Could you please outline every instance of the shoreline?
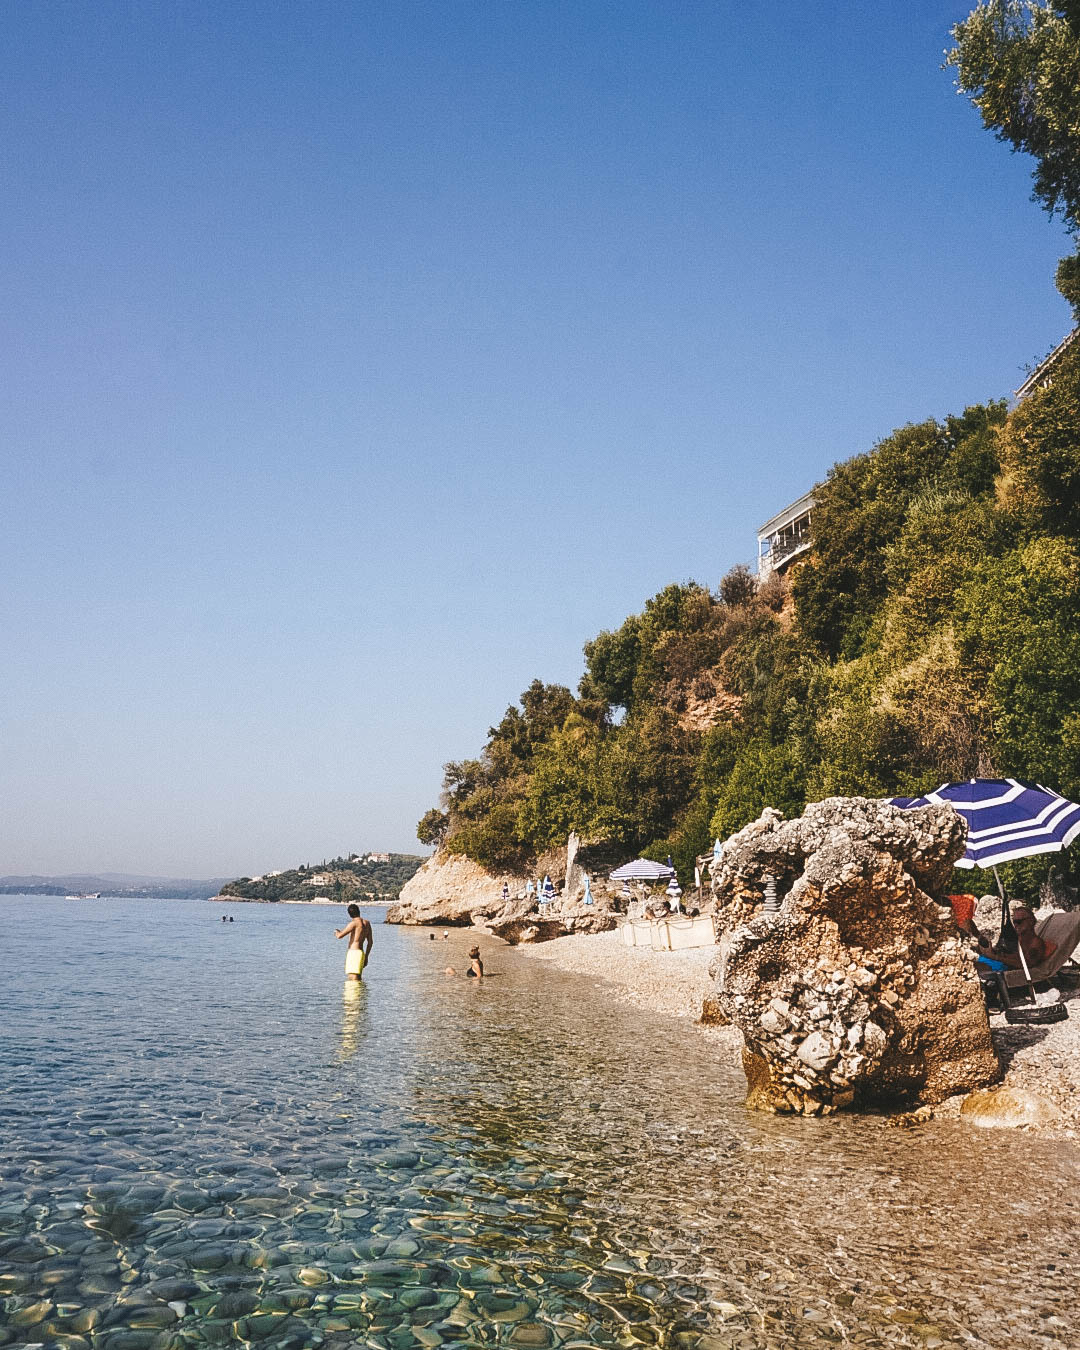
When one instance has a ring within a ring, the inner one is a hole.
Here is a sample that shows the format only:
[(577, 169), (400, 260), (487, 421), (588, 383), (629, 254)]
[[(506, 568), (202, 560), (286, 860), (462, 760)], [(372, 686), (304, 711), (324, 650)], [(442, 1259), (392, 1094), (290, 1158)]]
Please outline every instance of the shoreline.
[(243, 897), (219, 894), (207, 898), (208, 902), (218, 904), (236, 903), (240, 904), (293, 905), (312, 907), (341, 907), (353, 902), (367, 908), (381, 907), (387, 909), (398, 902), (393, 898), (355, 900), (331, 900), (327, 899), (297, 900), (273, 900), (250, 897)]
[[(721, 1043), (723, 1052), (741, 1065), (741, 1037), (734, 1028), (707, 1026), (699, 1022), (702, 1002), (712, 984), (707, 971), (716, 949), (711, 947), (672, 952), (625, 946), (617, 929), (593, 934), (573, 934), (543, 943), (520, 945), (517, 950), (532, 959), (550, 962), (560, 969), (604, 982), (617, 1002), (659, 1013)], [(1046, 1026), (1009, 1025), (1000, 1012), (990, 1013), (991, 1038), (1004, 1070), (1000, 1086), (1019, 1089), (1050, 1101), (1059, 1111), (1062, 1119), (1044, 1132), (1080, 1139), (1080, 991), (1069, 990), (1062, 995), (1071, 1015), (1064, 1021)], [(926, 1119), (959, 1117), (962, 1095), (916, 1113)]]

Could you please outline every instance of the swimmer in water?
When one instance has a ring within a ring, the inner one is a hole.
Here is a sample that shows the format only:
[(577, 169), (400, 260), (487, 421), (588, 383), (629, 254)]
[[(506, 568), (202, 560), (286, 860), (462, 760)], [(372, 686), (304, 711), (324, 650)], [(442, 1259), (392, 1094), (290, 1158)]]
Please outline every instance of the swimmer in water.
[(466, 977), (484, 979), (484, 970), (483, 963), (480, 957), (480, 951), (478, 946), (474, 946), (469, 953), (471, 963), (469, 968), (466, 972)]

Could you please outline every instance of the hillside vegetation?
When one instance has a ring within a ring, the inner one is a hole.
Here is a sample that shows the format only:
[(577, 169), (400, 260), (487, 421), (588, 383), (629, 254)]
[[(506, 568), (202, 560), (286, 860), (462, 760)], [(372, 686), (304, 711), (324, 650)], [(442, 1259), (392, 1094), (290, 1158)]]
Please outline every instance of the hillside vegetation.
[(535, 681), (492, 729), (478, 757), (446, 765), (441, 803), (420, 821), (419, 837), (492, 868), (525, 866), (576, 828), (585, 842), (658, 857), (671, 853), (684, 878), (715, 835), (724, 838), (772, 805), (789, 815), (825, 795), (915, 793), (963, 776), (1001, 774), (1035, 778), (1070, 795), (1080, 794), (1080, 351), (1075, 343), (1049, 389), (1034, 394), (1010, 415), (1002, 403), (967, 409), (961, 416), (902, 427), (865, 454), (836, 466), (816, 491), (815, 548), (790, 582), (774, 579), (759, 589), (744, 567), (729, 571), (716, 593), (694, 582), (668, 586), (614, 631), (601, 633), (585, 647), (585, 670), (577, 691)]
[(341, 857), (315, 865), (305, 864), (298, 868), (256, 878), (241, 878), (223, 885), (220, 894), (247, 900), (272, 901), (310, 901), (319, 896), (343, 903), (396, 900), (403, 886), (426, 860), (415, 855), (389, 854), (390, 862), (374, 862), (355, 857)]

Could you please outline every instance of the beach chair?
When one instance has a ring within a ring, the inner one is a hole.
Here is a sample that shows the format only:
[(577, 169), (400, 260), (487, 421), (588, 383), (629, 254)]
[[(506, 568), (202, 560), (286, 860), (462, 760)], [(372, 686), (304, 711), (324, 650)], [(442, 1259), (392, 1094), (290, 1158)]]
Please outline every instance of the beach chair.
[[(1055, 949), (1048, 960), (1040, 965), (1030, 968), (1031, 981), (1037, 984), (1052, 980), (1061, 970), (1080, 944), (1080, 911), (1056, 911), (1035, 925), (1035, 934), (1055, 944)], [(1006, 985), (1011, 989), (1025, 986), (1029, 982), (1022, 969), (1005, 971), (1003, 978)]]

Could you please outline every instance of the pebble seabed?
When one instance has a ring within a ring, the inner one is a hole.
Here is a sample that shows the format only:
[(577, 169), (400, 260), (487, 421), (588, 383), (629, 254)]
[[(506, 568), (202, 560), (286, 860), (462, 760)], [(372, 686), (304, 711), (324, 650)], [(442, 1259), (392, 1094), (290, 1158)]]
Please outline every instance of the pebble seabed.
[[(314, 1181), (285, 1190), (273, 1168), (237, 1167), (234, 1183), (169, 1187), (151, 1180), (135, 1186), (91, 1181), (87, 1201), (59, 1222), (26, 1232), (24, 1211), (3, 1210), (6, 1223), (24, 1230), (4, 1243), (7, 1344), (49, 1343), (123, 1350), (239, 1342), (285, 1347), (362, 1343), (376, 1347), (496, 1344), (519, 1346), (650, 1344), (701, 1345), (695, 1310), (706, 1291), (691, 1281), (671, 1280), (679, 1256), (660, 1261), (600, 1245), (589, 1262), (569, 1260), (561, 1269), (521, 1270), (532, 1249), (566, 1221), (564, 1194), (546, 1215), (535, 1193), (544, 1189), (544, 1175), (523, 1170), (518, 1181), (528, 1202), (497, 1196), (456, 1209), (450, 1192), (441, 1211), (431, 1207), (432, 1186), (453, 1188), (453, 1170), (425, 1168), (419, 1155), (383, 1150), (379, 1163), (408, 1207), (405, 1211), (380, 1206), (378, 1219), (346, 1185)], [(41, 1180), (59, 1177), (63, 1161), (37, 1170)], [(662, 1326), (657, 1326), (658, 1303), (668, 1305)], [(691, 1315), (679, 1319), (680, 1301)]]
[[(89, 997), (74, 1011), (79, 1031), (58, 1048), (50, 1020), (5, 1049), (6, 1090), (0, 1110), (0, 1344), (98, 1350), (172, 1350), (205, 1344), (410, 1350), (414, 1347), (684, 1346), (686, 1350), (769, 1350), (837, 1344), (871, 1347), (1060, 1347), (1078, 1344), (1074, 1250), (1080, 1226), (1075, 1152), (1016, 1155), (1008, 1144), (936, 1122), (912, 1134), (875, 1121), (774, 1120), (744, 1113), (738, 1072), (716, 1066), (713, 1041), (637, 1010), (613, 1010), (588, 981), (497, 950), (485, 986), (443, 973), (448, 957), (460, 963), (469, 935), (434, 945), (415, 932), (382, 941), (365, 987), (342, 996), (338, 963), (325, 988), (282, 982), (266, 989), (231, 964), (232, 984), (209, 954), (202, 975), (186, 971), (154, 1024), (142, 1027)], [(253, 946), (252, 971), (264, 970), (265, 953)]]

